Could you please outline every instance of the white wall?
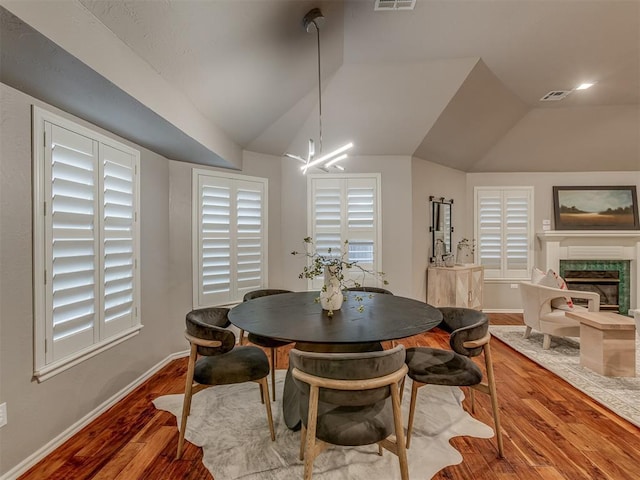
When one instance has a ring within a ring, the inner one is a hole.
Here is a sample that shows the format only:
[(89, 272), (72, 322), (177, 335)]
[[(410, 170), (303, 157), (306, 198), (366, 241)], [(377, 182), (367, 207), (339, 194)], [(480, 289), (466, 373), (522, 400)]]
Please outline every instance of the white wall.
[(432, 252), (431, 235), (429, 231), (431, 215), (430, 211), (429, 196), (442, 197), (448, 200), (453, 199), (452, 216), (454, 230), (451, 245), (455, 246), (459, 240), (465, 237), (470, 239), (473, 229), (469, 230), (468, 217), (472, 222), (473, 216), (467, 214), (466, 203), (466, 173), (417, 158), (413, 158), (411, 176), (412, 185), (413, 247), (412, 259), (413, 269), (412, 284), (412, 297), (426, 302), (426, 272)]
[[(0, 83), (0, 249), (0, 403), (7, 402), (8, 424), (0, 429), (0, 475), (13, 467), (137, 378), (172, 352), (184, 350), (181, 333), (169, 316), (169, 262), (169, 167), (168, 160), (141, 148), (140, 222), (141, 226), (141, 317), (144, 327), (138, 335), (40, 384), (33, 380), (32, 200), (31, 177), (31, 105), (36, 104), (83, 125), (87, 124)], [(103, 134), (114, 137), (107, 132), (99, 130)], [(136, 148), (128, 142), (115, 138)]]
[[(473, 213), (474, 203), (474, 186), (534, 186), (534, 232), (542, 231), (542, 221), (546, 219), (551, 220), (553, 230), (553, 201), (552, 186), (593, 185), (635, 185), (640, 192), (640, 162), (638, 170), (630, 172), (569, 172), (547, 173), (471, 173), (467, 174), (467, 210)], [(509, 283), (489, 282), (485, 280), (484, 301), (484, 307), (491, 310), (512, 309), (522, 309), (519, 290), (510, 288)], [(540, 245), (536, 240), (535, 247), (535, 264), (544, 269), (540, 259), (541, 249)], [(473, 232), (473, 215), (471, 214), (468, 221), (470, 232)]]

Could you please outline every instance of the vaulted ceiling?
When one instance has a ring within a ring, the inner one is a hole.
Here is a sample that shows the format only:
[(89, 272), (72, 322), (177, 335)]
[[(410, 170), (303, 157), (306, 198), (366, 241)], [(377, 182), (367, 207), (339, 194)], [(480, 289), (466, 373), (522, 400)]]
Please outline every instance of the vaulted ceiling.
[[(640, 170), (640, 1), (442, 0), (418, 0), (413, 11), (375, 12), (373, 0), (316, 1), (269, 0), (151, 1), (81, 0), (78, 4), (111, 33), (238, 148), (277, 155), (289, 151), (305, 154), (307, 138), (318, 138), (317, 66), (316, 37), (302, 28), (302, 16), (313, 7), (320, 7), (326, 19), (321, 31), (323, 141), (327, 148), (353, 139), (357, 155), (410, 155), (466, 171), (599, 170)], [(551, 90), (569, 90), (586, 81), (598, 83), (589, 90), (573, 91), (562, 101), (540, 103), (540, 98)], [(580, 157), (579, 165), (558, 165), (558, 145), (570, 144), (563, 153), (567, 159)], [(586, 154), (577, 145), (596, 143)], [(16, 2), (1, 1), (10, 11)], [(611, 155), (603, 164), (601, 154)]]

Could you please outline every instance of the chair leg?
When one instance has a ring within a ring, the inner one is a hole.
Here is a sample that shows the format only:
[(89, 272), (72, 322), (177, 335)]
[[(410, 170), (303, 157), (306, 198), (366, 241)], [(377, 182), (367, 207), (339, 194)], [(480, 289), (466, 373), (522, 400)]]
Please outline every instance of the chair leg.
[(303, 423), (301, 426), (301, 438), (300, 445), (299, 458), (301, 461), (304, 460), (304, 456), (306, 441), (306, 435), (307, 433), (306, 428)]
[(475, 396), (473, 387), (468, 389), (469, 393), (470, 400), (471, 406), (471, 413), (474, 414), (475, 414)]
[(499, 457), (504, 459), (504, 450), (499, 411), (496, 387), (492, 361), (491, 351), (489, 343), (484, 345), (484, 353), (488, 386), (490, 395), (497, 441)]
[(263, 398), (266, 398), (267, 402), (264, 402), (266, 409), (268, 422), (272, 441), (275, 441), (275, 433), (270, 402), (269, 397), (268, 383), (265, 376), (261, 379), (257, 381), (260, 385)]
[(195, 344), (191, 344), (191, 348), (186, 379), (185, 390), (181, 421), (181, 427), (179, 433), (178, 445), (177, 450), (176, 459), (180, 459), (182, 454), (184, 443), (184, 439), (187, 422), (187, 419), (190, 413), (194, 371), (197, 354), (197, 347)]
[(245, 331), (242, 329), (240, 329), (239, 336), (239, 342), (238, 342), (240, 346), (242, 346), (244, 341), (244, 335)]
[(401, 478), (403, 480), (408, 480), (409, 478), (407, 459), (406, 451), (407, 445), (405, 444), (404, 429), (402, 422), (402, 417), (399, 391), (397, 383), (391, 384), (392, 401), (393, 411), (396, 442), (396, 452), (399, 459)]
[(524, 339), (528, 339), (532, 331), (532, 327), (528, 326), (527, 325), (523, 336)]
[(546, 350), (550, 349), (551, 337), (551, 335), (549, 334), (544, 334), (543, 341), (543, 349)]
[(417, 389), (424, 385), (419, 382), (412, 380), (412, 389), (411, 394), (409, 414), (407, 430), (406, 441), (406, 448), (409, 449), (412, 432), (415, 410), (417, 395)]
[(272, 396), (274, 403), (276, 400), (275, 377), (276, 363), (276, 350), (275, 348), (271, 348), (271, 374), (272, 392)]
[(319, 387), (315, 385), (310, 386), (309, 406), (304, 458), (304, 480), (311, 480), (313, 471), (313, 465), (315, 457), (315, 447), (318, 403), (319, 397)]

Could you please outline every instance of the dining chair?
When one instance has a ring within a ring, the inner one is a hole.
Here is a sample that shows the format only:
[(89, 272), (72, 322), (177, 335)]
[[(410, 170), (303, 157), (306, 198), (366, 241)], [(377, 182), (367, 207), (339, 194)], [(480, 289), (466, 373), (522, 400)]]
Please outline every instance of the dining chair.
[(311, 480), (314, 460), (328, 445), (354, 446), (378, 444), (378, 454), (382, 456), (382, 447), (398, 456), (402, 480), (409, 479), (400, 401), (400, 388), (407, 371), (404, 346), (399, 345), (393, 349), (374, 352), (352, 353), (323, 353), (302, 351), (294, 348), (290, 352), (293, 379), (301, 397), (300, 414), (302, 421), (300, 459), (304, 461), (304, 480)]
[[(427, 385), (469, 386), (470, 390), (471, 410), (475, 413), (474, 389), (490, 395), (498, 449), (500, 458), (504, 457), (503, 445), (496, 388), (490, 348), (491, 335), (488, 330), (489, 324), (488, 318), (483, 312), (471, 309), (443, 307), (438, 309), (443, 313), (443, 321), (437, 326), (450, 333), (449, 342), (452, 350), (423, 347), (415, 347), (407, 349), (406, 360), (408, 368), (408, 375), (412, 380), (412, 386), (407, 434), (407, 449), (410, 445), (415, 411), (417, 391), (420, 387)], [(483, 372), (471, 358), (483, 354), (487, 379), (483, 384)]]
[[(276, 363), (276, 349), (289, 344), (293, 342), (275, 339), (250, 333), (246, 339), (253, 344), (270, 349), (271, 377), (273, 401), (276, 401), (275, 377)], [(252, 291), (244, 295), (243, 301), (247, 301), (266, 296), (288, 293), (293, 293), (289, 290), (275, 289), (262, 289), (258, 290)], [(244, 330), (240, 330), (240, 343), (242, 346), (244, 335)]]
[(260, 385), (261, 396), (265, 401), (267, 417), (272, 441), (276, 440), (269, 398), (268, 383), (266, 379), (269, 374), (269, 362), (266, 355), (260, 348), (249, 346), (236, 347), (234, 333), (225, 329), (230, 323), (227, 316), (229, 309), (216, 307), (192, 310), (186, 316), (186, 329), (185, 336), (190, 344), (190, 350), (177, 453), (176, 458), (181, 458), (184, 444), (184, 437), (191, 406), (192, 395), (210, 386), (224, 385), (254, 381)]

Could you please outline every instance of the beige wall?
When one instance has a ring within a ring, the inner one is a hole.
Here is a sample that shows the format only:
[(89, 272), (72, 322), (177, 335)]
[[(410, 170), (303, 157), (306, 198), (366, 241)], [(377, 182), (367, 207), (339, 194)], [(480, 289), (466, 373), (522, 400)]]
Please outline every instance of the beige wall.
[[(7, 86), (0, 84), (0, 142), (0, 402), (7, 402), (8, 424), (0, 429), (0, 475), (19, 463), (141, 375), (171, 353), (184, 349), (182, 340), (167, 313), (169, 309), (169, 221), (169, 169), (167, 160), (141, 148), (141, 205), (140, 209), (141, 231), (141, 314), (144, 327), (138, 335), (40, 384), (33, 380), (32, 237), (31, 154), (31, 104), (39, 105), (65, 117), (69, 116)], [(82, 120), (71, 119), (86, 126)]]
[[(472, 213), (474, 206), (474, 186), (534, 186), (534, 232), (542, 231), (542, 221), (546, 219), (550, 220), (553, 229), (553, 203), (552, 186), (591, 185), (635, 185), (640, 192), (640, 162), (637, 171), (625, 172), (582, 172), (570, 173), (566, 172), (550, 173), (471, 173), (466, 175), (467, 181), (467, 210)], [(485, 282), (484, 308), (489, 310), (522, 309), (519, 290), (511, 288), (511, 283)], [(540, 259), (540, 246), (536, 241), (535, 246), (535, 264), (541, 268), (545, 268)], [(468, 225), (469, 231), (473, 236), (473, 215), (469, 215)]]
[(430, 215), (429, 196), (442, 197), (448, 200), (453, 199), (452, 216), (454, 230), (452, 243), (454, 247), (459, 240), (470, 235), (467, 223), (466, 198), (466, 174), (460, 171), (413, 157), (411, 175), (412, 187), (413, 247), (412, 262), (413, 266), (412, 293), (413, 298), (426, 301), (426, 270), (429, 262), (429, 258), (432, 254), (431, 235), (429, 231), (430, 221)]

